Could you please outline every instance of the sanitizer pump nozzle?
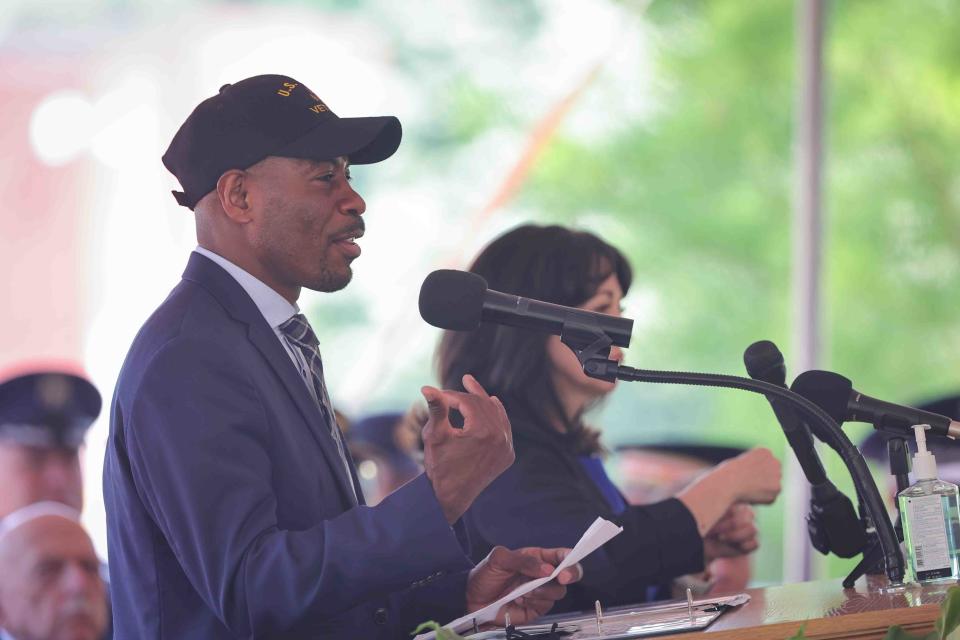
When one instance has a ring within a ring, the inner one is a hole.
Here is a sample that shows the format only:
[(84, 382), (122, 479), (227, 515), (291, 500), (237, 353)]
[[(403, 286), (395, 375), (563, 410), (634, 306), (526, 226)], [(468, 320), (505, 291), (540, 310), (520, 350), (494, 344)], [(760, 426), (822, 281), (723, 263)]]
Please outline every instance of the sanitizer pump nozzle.
[(917, 446), (917, 452), (913, 457), (913, 469), (916, 480), (936, 479), (937, 475), (937, 469), (935, 456), (927, 450), (925, 431), (930, 429), (930, 425), (925, 424), (913, 425)]

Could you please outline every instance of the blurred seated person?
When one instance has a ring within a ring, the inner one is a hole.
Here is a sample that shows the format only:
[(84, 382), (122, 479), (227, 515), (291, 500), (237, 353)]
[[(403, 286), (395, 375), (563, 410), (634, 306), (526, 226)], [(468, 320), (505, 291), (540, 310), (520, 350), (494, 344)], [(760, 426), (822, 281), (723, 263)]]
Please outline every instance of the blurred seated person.
[(107, 628), (106, 587), (100, 575), (100, 565), (89, 537), (79, 522), (79, 513), (71, 507), (55, 502), (38, 502), (14, 511), (0, 521), (0, 637), (4, 640), (97, 640), (103, 636)]
[(408, 413), (385, 413), (363, 417), (352, 423), (347, 435), (348, 446), (356, 464), (367, 504), (372, 506), (422, 472), (419, 432), (421, 426), (418, 422), (420, 416), (426, 422), (425, 410), (418, 412), (413, 410)]
[[(513, 427), (516, 462), (479, 496), (465, 515), (474, 558), (480, 558), (494, 546), (572, 546), (598, 516), (619, 524), (625, 531), (583, 561), (584, 576), (554, 611), (589, 610), (597, 599), (609, 606), (646, 601), (657, 587), (683, 575), (702, 572), (713, 559), (749, 554), (759, 546), (752, 511), (746, 505), (771, 503), (780, 491), (780, 464), (768, 450), (757, 448), (725, 461), (672, 497), (652, 504), (630, 505), (604, 471), (599, 432), (586, 425), (585, 413), (614, 389), (615, 384), (586, 377), (575, 354), (554, 335), (483, 323), (476, 331), (444, 333), (437, 354), (441, 381), (449, 388), (460, 388), (459, 379), (468, 372), (503, 403)], [(632, 272), (622, 253), (594, 235), (561, 227), (526, 225), (505, 233), (483, 249), (469, 270), (482, 276), (493, 290), (606, 314), (621, 315), (621, 300), (631, 284)], [(613, 347), (610, 358), (621, 360), (623, 352)], [(637, 416), (635, 428), (643, 430), (643, 416)]]
[[(675, 496), (699, 476), (718, 464), (744, 453), (740, 448), (710, 445), (660, 443), (652, 444), (620, 445), (615, 448), (614, 475), (620, 479), (618, 484), (628, 504), (639, 505), (653, 503)], [(694, 593), (738, 593), (747, 588), (752, 574), (750, 557), (746, 555), (715, 558), (703, 573), (681, 576), (656, 595), (663, 597), (681, 597), (685, 592), (685, 588), (690, 587)], [(750, 509), (745, 504), (736, 508)]]
[(95, 387), (83, 377), (61, 371), (39, 371), (0, 381), (0, 503), (0, 518), (17, 509), (38, 501), (57, 501), (81, 512), (83, 506), (82, 479), (79, 451), (87, 431), (100, 412), (102, 399)]

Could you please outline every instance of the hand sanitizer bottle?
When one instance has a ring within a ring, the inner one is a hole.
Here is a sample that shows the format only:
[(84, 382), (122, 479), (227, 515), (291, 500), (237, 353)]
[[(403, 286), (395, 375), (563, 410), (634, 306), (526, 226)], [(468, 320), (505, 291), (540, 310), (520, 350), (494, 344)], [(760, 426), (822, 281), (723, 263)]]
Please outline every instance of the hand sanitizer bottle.
[(899, 505), (909, 568), (914, 580), (921, 582), (944, 580), (957, 580), (960, 576), (960, 567), (958, 563), (958, 534), (960, 530), (960, 514), (958, 510), (958, 486), (938, 479), (935, 456), (927, 450), (925, 432), (929, 425), (914, 425), (918, 451), (913, 458), (913, 468), (915, 483), (898, 494)]

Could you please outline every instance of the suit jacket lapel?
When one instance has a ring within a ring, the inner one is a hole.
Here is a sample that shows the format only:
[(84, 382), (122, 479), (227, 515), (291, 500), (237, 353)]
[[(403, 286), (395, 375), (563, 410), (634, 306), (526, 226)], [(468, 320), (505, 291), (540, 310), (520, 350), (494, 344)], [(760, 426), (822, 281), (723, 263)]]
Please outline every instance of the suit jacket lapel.
[(328, 430), (328, 426), (299, 373), (274, 332), (252, 300), (232, 276), (211, 260), (197, 253), (192, 253), (183, 276), (184, 279), (200, 285), (218, 300), (232, 317), (248, 326), (248, 337), (280, 379), (320, 447), (347, 503), (354, 503), (354, 493), (348, 483), (353, 483), (358, 497), (360, 491), (353, 478), (345, 476), (337, 447)]

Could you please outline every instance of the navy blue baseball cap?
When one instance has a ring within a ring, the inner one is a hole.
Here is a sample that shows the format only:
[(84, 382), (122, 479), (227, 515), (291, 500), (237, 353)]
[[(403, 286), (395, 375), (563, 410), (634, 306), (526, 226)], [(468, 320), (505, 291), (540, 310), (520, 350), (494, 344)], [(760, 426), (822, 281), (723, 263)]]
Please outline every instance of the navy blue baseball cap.
[(5, 442), (44, 448), (55, 447), (76, 449), (81, 445), (88, 429), (100, 413), (102, 402), (100, 394), (91, 382), (82, 377), (69, 373), (54, 371), (42, 371), (14, 377), (0, 383), (0, 444)]
[(218, 94), (201, 102), (180, 127), (162, 158), (164, 165), (179, 181), (184, 191), (172, 192), (178, 203), (192, 210), (200, 199), (215, 188), (221, 175), (231, 169), (244, 169), (269, 156), (300, 158), (324, 161), (344, 156), (353, 164), (372, 164), (386, 159), (397, 150), (402, 136), (401, 124), (395, 116), (340, 118), (314, 93), (300, 82), (284, 75), (260, 75), (222, 86)]

